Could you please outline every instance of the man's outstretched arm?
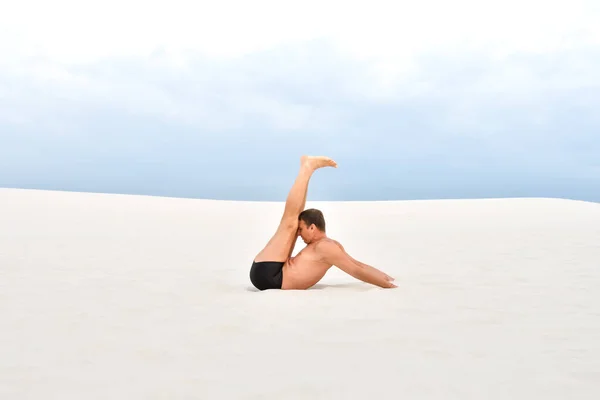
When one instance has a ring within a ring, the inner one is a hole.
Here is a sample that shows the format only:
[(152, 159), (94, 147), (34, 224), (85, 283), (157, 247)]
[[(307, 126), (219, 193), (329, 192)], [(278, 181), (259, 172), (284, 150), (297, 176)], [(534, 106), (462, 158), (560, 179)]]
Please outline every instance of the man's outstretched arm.
[[(369, 265), (361, 262), (348, 255), (354, 262), (365, 268), (370, 270), (374, 273), (382, 275), (383, 277), (389, 281), (393, 281), (396, 280), (392, 277), (386, 274), (382, 271), (377, 269), (376, 268)], [(341, 249), (343, 251), (347, 254), (344, 248), (339, 242), (335, 241), (334, 241)]]
[(333, 242), (327, 241), (328, 242), (319, 243), (315, 250), (324, 261), (334, 265), (355, 278), (367, 283), (369, 283), (384, 288), (393, 288), (398, 287), (392, 283), (392, 278), (377, 269), (356, 261), (345, 252), (342, 247)]

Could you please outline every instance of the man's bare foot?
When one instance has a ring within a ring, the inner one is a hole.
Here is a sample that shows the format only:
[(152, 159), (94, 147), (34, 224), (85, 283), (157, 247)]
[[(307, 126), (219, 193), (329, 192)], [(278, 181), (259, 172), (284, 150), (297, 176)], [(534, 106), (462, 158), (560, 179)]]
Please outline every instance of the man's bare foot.
[(337, 168), (337, 163), (329, 157), (321, 156), (305, 156), (307, 155), (301, 157), (301, 165), (304, 165), (313, 170), (324, 167), (332, 167)]

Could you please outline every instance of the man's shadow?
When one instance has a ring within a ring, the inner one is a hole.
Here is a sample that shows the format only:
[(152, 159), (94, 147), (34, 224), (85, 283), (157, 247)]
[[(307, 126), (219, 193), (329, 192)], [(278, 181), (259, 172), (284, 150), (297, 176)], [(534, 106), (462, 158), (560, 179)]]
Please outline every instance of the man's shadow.
[[(335, 289), (347, 289), (364, 290), (368, 287), (364, 283), (358, 282), (347, 282), (349, 283), (326, 284), (320, 283), (315, 285), (308, 289), (302, 291), (322, 290)], [(249, 286), (245, 289), (250, 292), (261, 292), (253, 286)]]

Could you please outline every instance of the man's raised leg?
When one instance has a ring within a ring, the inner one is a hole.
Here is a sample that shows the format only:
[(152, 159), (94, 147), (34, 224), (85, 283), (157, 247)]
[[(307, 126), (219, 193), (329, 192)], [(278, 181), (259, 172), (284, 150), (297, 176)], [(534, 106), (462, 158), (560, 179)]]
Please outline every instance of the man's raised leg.
[(337, 167), (337, 163), (328, 157), (316, 156), (303, 156), (301, 159), (300, 170), (293, 185), (288, 194), (283, 214), (278, 229), (262, 251), (255, 257), (254, 261), (259, 262), (264, 261), (285, 262), (291, 253), (291, 249), (297, 239), (298, 219), (299, 214), (304, 210), (305, 206), (309, 182), (312, 175), (315, 170), (323, 167)]

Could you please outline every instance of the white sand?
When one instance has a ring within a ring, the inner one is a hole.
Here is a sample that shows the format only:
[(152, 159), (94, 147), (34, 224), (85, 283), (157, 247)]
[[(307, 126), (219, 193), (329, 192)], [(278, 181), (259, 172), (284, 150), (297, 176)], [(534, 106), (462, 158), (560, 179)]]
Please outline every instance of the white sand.
[(395, 276), (400, 287), (390, 291), (359, 282), (335, 269), (313, 290), (255, 292), (247, 278), (251, 260), (273, 233), (284, 203), (254, 203), (4, 189), (0, 193), (0, 399), (211, 399), (600, 399), (600, 204), (556, 199), (526, 199), (332, 203), (308, 202), (325, 211), (330, 236), (341, 241), (352, 255)]

